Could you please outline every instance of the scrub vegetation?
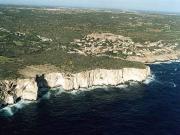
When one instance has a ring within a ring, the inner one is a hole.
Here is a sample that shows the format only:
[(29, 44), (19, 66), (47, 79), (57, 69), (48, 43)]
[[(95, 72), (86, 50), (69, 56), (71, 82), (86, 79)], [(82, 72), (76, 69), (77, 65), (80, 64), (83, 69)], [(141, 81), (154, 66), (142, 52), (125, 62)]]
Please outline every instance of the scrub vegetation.
[(67, 53), (71, 50), (74, 39), (81, 39), (87, 35), (93, 33), (111, 33), (131, 38), (135, 42), (143, 43), (147, 41), (154, 42), (161, 40), (172, 43), (180, 43), (180, 16), (148, 13), (143, 13), (115, 11), (92, 10), (72, 9), (66, 9), (50, 10), (42, 8), (33, 8), (11, 7), (0, 6), (0, 79), (21, 77), (20, 76), (17, 71), (20, 69), (30, 65), (52, 64), (58, 67), (60, 71), (69, 72), (79, 72), (79, 71), (97, 68), (117, 68), (130, 67), (143, 68), (146, 66), (139, 62), (130, 62), (122, 59), (118, 59), (101, 56), (92, 56), (90, 55), (86, 56), (78, 54)]

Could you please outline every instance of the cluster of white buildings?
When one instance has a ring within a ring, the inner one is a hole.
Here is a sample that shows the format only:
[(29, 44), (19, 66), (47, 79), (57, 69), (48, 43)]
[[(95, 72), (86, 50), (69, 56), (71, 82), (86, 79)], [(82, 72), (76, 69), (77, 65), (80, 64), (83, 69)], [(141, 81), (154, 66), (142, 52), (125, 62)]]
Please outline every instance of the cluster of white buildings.
[(80, 53), (86, 55), (102, 55), (106, 54), (111, 55), (116, 54), (118, 55), (119, 53), (128, 56), (138, 56), (142, 57), (148, 55), (157, 55), (163, 53), (172, 53), (176, 47), (177, 45), (178, 44), (171, 45), (173, 44), (162, 42), (164, 41), (152, 42), (146, 42), (142, 44), (140, 43), (134, 43), (131, 38), (122, 36), (120, 35), (116, 35), (109, 33), (104, 33), (100, 34), (98, 33), (94, 33), (89, 35), (88, 35), (81, 39), (77, 39), (72, 42), (72, 46), (75, 46), (74, 52), (71, 51), (71, 53)]

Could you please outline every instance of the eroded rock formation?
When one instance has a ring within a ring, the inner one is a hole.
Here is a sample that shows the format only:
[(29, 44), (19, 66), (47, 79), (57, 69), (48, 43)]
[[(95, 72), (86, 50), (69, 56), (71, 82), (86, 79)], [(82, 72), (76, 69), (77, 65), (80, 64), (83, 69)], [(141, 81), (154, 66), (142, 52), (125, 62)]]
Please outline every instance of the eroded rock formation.
[(54, 73), (46, 74), (44, 77), (47, 82), (49, 87), (57, 87), (61, 86), (66, 90), (76, 89), (81, 88), (87, 88), (92, 86), (103, 85), (114, 85), (114, 86), (119, 84), (124, 83), (131, 80), (134, 81), (142, 81), (146, 79), (150, 74), (150, 68), (148, 67), (145, 68), (147, 69), (128, 68), (121, 69), (117, 70), (97, 69), (96, 70), (86, 71), (74, 74), (66, 75), (68, 74), (58, 73)]
[(30, 79), (5, 80), (0, 82), (0, 99), (1, 99), (0, 103), (3, 104), (11, 104), (15, 103), (17, 99), (32, 100), (36, 100), (38, 95), (38, 90), (42, 88), (52, 88), (61, 87), (66, 90), (69, 90), (82, 88), (86, 88), (99, 85), (99, 86), (104, 85), (113, 85), (115, 86), (119, 84), (124, 83), (128, 81), (142, 81), (146, 79), (150, 74), (150, 69), (151, 68), (147, 67), (144, 69), (130, 68), (116, 69), (118, 70), (112, 69), (113, 70), (107, 69), (98, 69), (87, 71), (82, 72), (74, 74), (70, 74), (60, 73), (57, 72), (38, 75)]
[(37, 95), (38, 89), (37, 84), (35, 80), (36, 79), (19, 79), (17, 80), (5, 80), (0, 82), (1, 87), (0, 88), (1, 93), (0, 94), (1, 98), (0, 96), (1, 102), (3, 104), (12, 104), (16, 102), (16, 100), (20, 98), (20, 99), (29, 100), (35, 100), (37, 99)]

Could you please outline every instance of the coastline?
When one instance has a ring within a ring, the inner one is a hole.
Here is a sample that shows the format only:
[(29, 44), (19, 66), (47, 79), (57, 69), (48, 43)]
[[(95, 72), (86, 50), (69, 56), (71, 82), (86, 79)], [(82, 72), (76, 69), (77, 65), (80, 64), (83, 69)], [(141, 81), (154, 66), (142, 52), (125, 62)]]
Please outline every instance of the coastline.
[[(100, 87), (105, 87), (109, 86), (118, 87), (126, 87), (131, 84), (127, 83), (133, 81), (137, 82), (142, 83), (147, 85), (148, 84), (152, 81), (154, 77), (152, 73), (151, 72), (150, 67), (147, 65), (154, 64), (169, 63), (176, 62), (180, 62), (180, 59), (176, 59), (176, 60), (158, 61), (157, 61), (153, 63), (146, 63), (146, 66), (147, 74), (144, 79), (140, 80), (134, 80), (130, 79), (126, 81), (119, 83), (115, 85), (106, 84), (98, 85), (94, 85), (86, 87), (78, 87), (78, 89), (72, 89), (66, 90), (61, 86), (54, 84), (56, 83), (52, 84), (55, 86), (44, 86), (44, 84), (40, 83), (38, 87), (38, 85), (36, 81), (37, 78), (34, 78), (32, 77), (28, 79), (20, 79), (14, 80), (17, 83), (17, 82), (21, 84), (18, 84), (18, 88), (20, 89), (24, 89), (24, 94), (20, 93), (23, 91), (21, 90), (19, 91), (21, 92), (16, 92), (20, 94), (19, 97), (16, 97), (16, 101), (12, 96), (7, 97), (10, 99), (8, 99), (10, 103), (2, 104), (2, 100), (0, 103), (0, 109), (3, 109), (9, 106), (16, 106), (16, 104), (24, 104), (24, 101), (27, 101), (27, 103), (31, 103), (31, 102), (40, 100), (45, 97), (49, 95), (46, 95), (51, 91), (53, 91), (59, 88), (62, 89), (63, 92), (69, 92), (73, 94), (75, 92), (80, 91), (93, 90), (93, 88)], [(46, 76), (47, 78), (50, 77), (48, 81), (50, 81), (52, 76), (50, 75), (59, 74), (61, 73), (49, 73), (45, 75), (44, 74), (44, 78)], [(46, 92), (45, 94), (40, 97), (39, 96), (39, 90), (41, 90), (42, 94), (44, 89)], [(4, 80), (6, 82), (10, 81), (9, 82), (11, 85), (13, 80)], [(108, 70), (106, 69), (97, 69), (100, 70)], [(33, 88), (35, 91), (35, 92), (32, 90)], [(54, 78), (57, 79), (57, 76)], [(34, 96), (31, 95), (34, 94)], [(133, 68), (128, 68), (131, 69)], [(68, 74), (63, 74), (66, 75)], [(142, 70), (141, 68), (140, 70)], [(24, 82), (25, 80), (25, 84)]]
[(180, 59), (179, 54), (177, 53), (173, 54), (169, 54), (161, 55), (155, 55), (142, 57), (136, 56), (130, 56), (126, 59), (130, 61), (134, 61), (141, 62), (147, 64), (152, 64), (158, 62), (165, 62), (169, 61), (176, 60)]
[(147, 65), (154, 64), (167, 63), (174, 62), (178, 62), (180, 61), (179, 57), (178, 59), (167, 60), (161, 61), (155, 61), (151, 63), (145, 63), (146, 65), (146, 69), (134, 68), (112, 69), (101, 69), (89, 70), (76, 73), (71, 73), (71, 74), (60, 72), (57, 70), (53, 70), (50, 67), (50, 71), (39, 72), (39, 70), (34, 72), (30, 70), (31, 76), (25, 72), (23, 72), (26, 79), (22, 79), (18, 78), (13, 80), (1, 80), (0, 82), (1, 86), (0, 88), (5, 90), (6, 95), (4, 96), (4, 100), (0, 100), (0, 104), (10, 105), (16, 103), (19, 99), (31, 101), (36, 101), (42, 89), (52, 89), (61, 87), (65, 91), (69, 91), (78, 90), (83, 91), (83, 90), (91, 88), (95, 86), (117, 86), (125, 83), (131, 81), (144, 82), (149, 76), (153, 75), (151, 73), (150, 67)]
[(161, 64), (166, 63), (179, 62), (180, 62), (180, 58), (176, 59), (169, 60), (161, 61), (157, 61), (150, 63), (144, 63), (149, 65), (152, 64), (159, 64), (163, 63)]
[(107, 85), (116, 86), (120, 84), (123, 84), (129, 81), (134, 81), (141, 82), (145, 80), (149, 77), (151, 73), (149, 65), (148, 67), (147, 65), (145, 69), (134, 68), (112, 69), (114, 70), (106, 69), (98, 69), (87, 71), (82, 72), (74, 74), (66, 74), (58, 72), (51, 73), (45, 74), (37, 75), (33, 78), (20, 79), (14, 80), (5, 80), (0, 82), (1, 86), (1, 87), (4, 91), (1, 96), (3, 96), (3, 97), (0, 103), (5, 105), (12, 104), (16, 103), (19, 100), (31, 100), (29, 101), (37, 100), (39, 95), (42, 91), (41, 90), (61, 87), (66, 91), (76, 90), (82, 88), (90, 88), (94, 86), (100, 86)]

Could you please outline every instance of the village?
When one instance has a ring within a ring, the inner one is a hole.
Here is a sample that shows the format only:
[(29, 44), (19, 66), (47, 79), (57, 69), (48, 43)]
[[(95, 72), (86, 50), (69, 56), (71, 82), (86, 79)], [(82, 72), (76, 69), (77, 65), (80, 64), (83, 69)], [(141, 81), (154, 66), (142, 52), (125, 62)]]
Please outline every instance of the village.
[(152, 42), (148, 41), (142, 44), (143, 43), (135, 43), (131, 38), (122, 36), (121, 35), (117, 35), (110, 33), (93, 33), (89, 35), (88, 35), (81, 39), (75, 39), (71, 44), (73, 48), (74, 49), (68, 52), (69, 53), (77, 53), (83, 55), (103, 56), (110, 56), (126, 58), (128, 56), (137, 56), (142, 57), (150, 55), (157, 55), (173, 53), (178, 45), (178, 43), (173, 44), (171, 43), (167, 43), (161, 40), (156, 42)]

